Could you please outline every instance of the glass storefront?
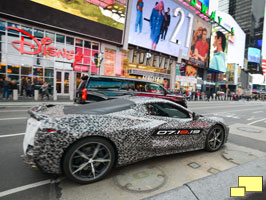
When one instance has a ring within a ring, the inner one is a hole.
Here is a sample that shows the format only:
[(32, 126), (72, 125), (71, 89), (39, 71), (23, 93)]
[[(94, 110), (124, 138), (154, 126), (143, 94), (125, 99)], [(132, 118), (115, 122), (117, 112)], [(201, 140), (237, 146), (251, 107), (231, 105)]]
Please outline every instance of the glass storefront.
[[(69, 84), (74, 84), (75, 82), (70, 83), (70, 75), (76, 70), (75, 74), (87, 73), (98, 74), (98, 69), (95, 64), (95, 57), (99, 52), (100, 45), (98, 42), (85, 40), (84, 39), (47, 30), (21, 24), (11, 22), (0, 19), (0, 79), (5, 79), (5, 78), (16, 81), (21, 90), (21, 80), (24, 79), (29, 80), (38, 87), (42, 85), (44, 81), (48, 82), (51, 88), (50, 91), (52, 92), (55, 86), (58, 94), (69, 94)], [(19, 31), (13, 30), (11, 29), (7, 30), (6, 27), (12, 27), (24, 30), (36, 38), (37, 42), (28, 36)], [(82, 54), (83, 58), (76, 63), (76, 66), (73, 70), (73, 64), (76, 54)], [(48, 42), (44, 45), (43, 37), (48, 37), (51, 39), (49, 45)], [(41, 51), (38, 53), (32, 53), (40, 48), (37, 43), (41, 44)], [(61, 71), (61, 81), (58, 80), (57, 73)], [(50, 55), (53, 53), (55, 54), (54, 56)]]

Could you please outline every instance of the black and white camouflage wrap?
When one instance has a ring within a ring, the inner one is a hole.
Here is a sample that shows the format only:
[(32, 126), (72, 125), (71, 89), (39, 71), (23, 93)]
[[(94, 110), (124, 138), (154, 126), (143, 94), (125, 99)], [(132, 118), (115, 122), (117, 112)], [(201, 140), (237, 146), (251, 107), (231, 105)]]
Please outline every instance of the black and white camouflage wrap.
[[(225, 141), (227, 141), (228, 133), (228, 128), (220, 119), (200, 117), (198, 120), (188, 119), (181, 119), (165, 117), (149, 116), (145, 104), (155, 102), (170, 102), (165, 100), (152, 98), (130, 97), (128, 100), (134, 101), (136, 105), (130, 109), (110, 114), (100, 115), (90, 115), (64, 114), (63, 110), (65, 106), (60, 106), (48, 107), (44, 105), (35, 107), (28, 112), (42, 123), (35, 136), (32, 151), (31, 160), (39, 166), (44, 172), (49, 173), (58, 174), (62, 173), (61, 168), (61, 163), (65, 150), (76, 141), (86, 137), (96, 136), (105, 138), (111, 142), (117, 153), (117, 157), (116, 166), (121, 166), (129, 164), (152, 157), (202, 149), (205, 147), (206, 136), (211, 127), (216, 124), (220, 124), (224, 129), (226, 134)], [(196, 135), (180, 135), (158, 136), (153, 135), (154, 131), (168, 129), (202, 129), (201, 133)], [(47, 133), (44, 129), (55, 129), (55, 132)]]

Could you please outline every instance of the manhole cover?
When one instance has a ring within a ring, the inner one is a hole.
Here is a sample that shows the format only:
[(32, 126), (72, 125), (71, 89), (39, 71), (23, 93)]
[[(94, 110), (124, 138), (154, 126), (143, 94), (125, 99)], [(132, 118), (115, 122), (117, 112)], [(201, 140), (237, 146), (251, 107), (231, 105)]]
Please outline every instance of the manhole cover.
[(245, 132), (249, 132), (250, 134), (250, 132), (255, 133), (261, 133), (261, 130), (253, 128), (247, 127), (238, 127), (237, 129)]
[(246, 152), (239, 151), (227, 150), (222, 153), (222, 154), (225, 159), (227, 159), (227, 160), (239, 165), (240, 164), (247, 163), (245, 162), (251, 161), (256, 159), (258, 158), (254, 155)]
[(166, 181), (166, 176), (164, 172), (160, 169), (156, 167), (137, 167), (129, 166), (129, 167), (122, 169), (117, 176), (114, 177), (114, 180), (118, 185), (120, 187), (123, 189), (134, 192), (145, 192), (158, 189), (164, 185)]

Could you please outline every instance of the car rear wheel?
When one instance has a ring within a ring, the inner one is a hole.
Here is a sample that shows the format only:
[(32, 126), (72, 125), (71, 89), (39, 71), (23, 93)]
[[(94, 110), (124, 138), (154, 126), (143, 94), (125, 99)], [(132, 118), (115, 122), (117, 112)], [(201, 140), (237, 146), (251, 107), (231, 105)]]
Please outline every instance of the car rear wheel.
[(109, 173), (112, 168), (114, 164), (115, 158), (115, 153), (113, 148), (111, 144), (107, 140), (100, 138), (90, 137), (92, 138), (85, 138), (79, 141), (70, 147), (65, 154), (63, 161), (63, 170), (67, 178), (68, 178), (75, 182), (82, 184), (86, 184), (98, 181), (102, 179)]
[(223, 128), (219, 125), (216, 125), (212, 127), (209, 132), (206, 139), (205, 149), (208, 151), (212, 151), (210, 152), (216, 151), (220, 149), (224, 142), (225, 136), (225, 132)]

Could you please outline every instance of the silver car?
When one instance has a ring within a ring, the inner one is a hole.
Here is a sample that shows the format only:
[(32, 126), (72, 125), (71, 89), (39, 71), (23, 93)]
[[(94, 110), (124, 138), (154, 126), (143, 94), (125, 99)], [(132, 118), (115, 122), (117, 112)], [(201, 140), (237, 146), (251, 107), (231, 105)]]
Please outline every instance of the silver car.
[(70, 179), (76, 182), (83, 184), (95, 182), (103, 178), (110, 172), (113, 167), (123, 166), (143, 160), (151, 157), (203, 149), (210, 151), (215, 151), (220, 149), (223, 144), (227, 141), (229, 129), (220, 118), (208, 118), (200, 116), (189, 110), (171, 101), (156, 98), (138, 97), (128, 97), (124, 98), (97, 102), (85, 105), (74, 105), (68, 106), (56, 105), (45, 105), (37, 106), (29, 110), (30, 117), (27, 123), (27, 128), (23, 146), (26, 162), (38, 167), (43, 171), (47, 173), (58, 174), (64, 174)]

